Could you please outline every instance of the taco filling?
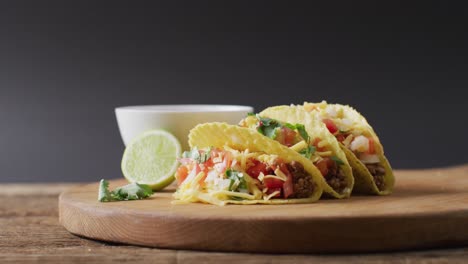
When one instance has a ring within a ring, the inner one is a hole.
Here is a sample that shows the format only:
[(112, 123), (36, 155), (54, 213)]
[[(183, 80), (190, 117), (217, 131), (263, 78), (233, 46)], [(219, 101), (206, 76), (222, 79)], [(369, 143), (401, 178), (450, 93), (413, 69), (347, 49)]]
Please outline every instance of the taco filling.
[(385, 169), (376, 151), (376, 145), (372, 136), (363, 130), (357, 129), (353, 129), (355, 125), (352, 120), (345, 118), (343, 109), (337, 109), (325, 103), (317, 104), (304, 103), (304, 109), (309, 112), (321, 108), (322, 120), (331, 134), (335, 136), (339, 142), (343, 144), (347, 149), (351, 150), (356, 157), (365, 165), (374, 179), (374, 181), (379, 190), (383, 190), (385, 187), (385, 182), (384, 178), (385, 174)]
[(338, 193), (342, 193), (348, 185), (346, 177), (341, 165), (344, 165), (343, 161), (336, 156), (326, 140), (323, 140), (318, 137), (313, 138), (309, 136), (302, 124), (295, 124), (283, 123), (277, 120), (269, 118), (264, 118), (257, 115), (250, 115), (242, 121), (239, 126), (256, 128), (258, 132), (294, 150), (312, 161), (314, 165), (318, 168), (329, 186)]
[(220, 205), (224, 205), (226, 200), (234, 200), (238, 201), (251, 200), (289, 199), (300, 198), (309, 198), (313, 194), (316, 187), (311, 177), (300, 163), (293, 161), (289, 163), (284, 162), (276, 155), (270, 155), (258, 152), (240, 151), (226, 147), (222, 149), (217, 148), (199, 149), (195, 148), (190, 151), (185, 152), (180, 160), (181, 165), (175, 175), (178, 187), (174, 197), (181, 202), (194, 202), (198, 201)]

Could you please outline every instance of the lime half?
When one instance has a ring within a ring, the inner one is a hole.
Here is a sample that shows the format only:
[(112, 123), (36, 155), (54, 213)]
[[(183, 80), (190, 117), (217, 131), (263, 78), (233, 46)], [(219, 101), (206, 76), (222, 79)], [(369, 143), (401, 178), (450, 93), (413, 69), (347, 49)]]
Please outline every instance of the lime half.
[(178, 165), (177, 157), (179, 159), (181, 152), (181, 145), (175, 136), (168, 132), (163, 130), (152, 130), (143, 133), (132, 140), (125, 150), (122, 159), (121, 167), (124, 177), (130, 182), (136, 182), (142, 184), (147, 184), (151, 186), (153, 190), (157, 191), (162, 189), (174, 181), (174, 175)]

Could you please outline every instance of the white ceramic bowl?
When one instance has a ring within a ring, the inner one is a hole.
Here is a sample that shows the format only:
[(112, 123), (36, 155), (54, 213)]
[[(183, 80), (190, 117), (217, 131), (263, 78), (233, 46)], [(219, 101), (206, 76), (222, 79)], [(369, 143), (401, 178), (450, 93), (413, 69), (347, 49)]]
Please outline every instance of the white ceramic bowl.
[(116, 116), (119, 128), (125, 146), (136, 136), (146, 131), (154, 129), (163, 129), (168, 131), (175, 135), (179, 140), (184, 150), (189, 150), (187, 139), (189, 131), (198, 124), (209, 122), (225, 122), (231, 124), (236, 124), (250, 112), (253, 112), (253, 107), (236, 105), (145, 105), (141, 106), (129, 106), (119, 107), (115, 109)]

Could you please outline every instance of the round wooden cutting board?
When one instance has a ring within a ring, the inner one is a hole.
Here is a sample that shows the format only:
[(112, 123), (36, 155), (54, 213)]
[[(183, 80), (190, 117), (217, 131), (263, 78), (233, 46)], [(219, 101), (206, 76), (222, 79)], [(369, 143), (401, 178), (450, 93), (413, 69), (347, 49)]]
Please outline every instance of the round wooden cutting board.
[[(173, 189), (158, 193), (146, 200), (104, 203), (97, 202), (98, 184), (83, 185), (62, 193), (59, 199), (60, 222), (71, 233), (90, 238), (107, 241), (164, 248), (222, 251), (283, 253), (321, 253), (370, 252), (446, 246), (468, 245), (468, 165), (460, 167), (424, 170), (401, 170), (395, 172), (397, 183), (394, 194), (382, 197), (372, 196), (357, 196), (344, 200), (327, 199), (313, 204), (291, 205), (229, 205), (222, 207), (204, 204), (171, 205), (171, 196)], [(111, 188), (126, 184), (123, 180), (111, 181)]]

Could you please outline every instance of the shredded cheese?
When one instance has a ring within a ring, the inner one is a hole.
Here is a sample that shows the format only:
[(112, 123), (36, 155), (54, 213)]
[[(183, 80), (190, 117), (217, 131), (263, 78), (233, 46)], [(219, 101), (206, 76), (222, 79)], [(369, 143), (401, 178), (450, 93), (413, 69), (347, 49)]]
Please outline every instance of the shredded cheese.
[(331, 156), (332, 155), (332, 151), (326, 151), (322, 152), (317, 152), (315, 153), (323, 157), (326, 156)]
[(231, 167), (235, 167), (236, 166), (238, 161), (236, 160), (238, 159), (234, 159), (231, 164)]
[(221, 191), (216, 191), (211, 193), (211, 195), (215, 196), (222, 195), (233, 196), (242, 198), (252, 200), (256, 199), (255, 198), (254, 196), (246, 193), (239, 192), (227, 191), (223, 190)]
[(258, 152), (253, 152), (246, 154), (246, 158), (248, 159), (253, 158), (259, 157), (258, 156), (263, 154), (259, 152)]
[(195, 178), (198, 178), (198, 175), (203, 172), (201, 172), (198, 174), (196, 174), (196, 167), (194, 167), (185, 180), (182, 182), (181, 186), (188, 185), (186, 186), (191, 186), (191, 185), (195, 180)]
[(242, 153), (241, 154), (241, 166), (242, 170), (246, 170), (246, 160), (247, 162), (246, 154), (248, 153), (248, 149), (247, 149)]
[(314, 155), (312, 159), (310, 160), (314, 163), (320, 160), (321, 159), (322, 159), (320, 156), (316, 155)]
[(205, 175), (205, 174), (203, 171), (201, 172), (194, 178), (193, 182), (198, 184), (198, 183)]
[(197, 195), (198, 199), (204, 202), (221, 206), (224, 206), (226, 203), (223, 201), (215, 197), (204, 193), (198, 192)]
[(239, 153), (239, 151), (232, 148), (226, 145), (223, 147), (223, 148), (228, 151), (235, 155), (238, 153)]
[(235, 189), (234, 190), (238, 188), (236, 187), (238, 187), (240, 183), (239, 179), (236, 178), (231, 187), (231, 189)]
[(264, 200), (269, 200), (273, 197), (280, 193), (280, 191), (276, 191), (272, 193), (265, 197), (264, 196)]
[[(287, 176), (278, 168), (274, 171), (277, 177), (282, 180), (285, 181), (287, 180)], [(272, 176), (274, 175), (268, 175), (264, 177)]]
[(298, 152), (308, 147), (307, 143), (303, 140), (290, 147), (290, 149), (295, 150), (293, 151)]
[(258, 160), (264, 163), (269, 164), (274, 164), (276, 160), (278, 157), (279, 156), (275, 155), (262, 154), (257, 157), (257, 161)]
[(263, 177), (265, 178), (264, 179), (270, 178), (277, 179), (283, 181), (284, 181), (286, 180), (281, 177), (274, 175), (267, 175)]
[(350, 144), (353, 139), (354, 136), (351, 134), (350, 133), (342, 143), (347, 147), (349, 147)]
[(259, 176), (258, 177), (258, 181), (259, 179), (262, 183), (265, 176), (263, 172), (260, 172)]
[(262, 195), (263, 195), (259, 188), (254, 184), (249, 186), (249, 190), (253, 193), (254, 199), (261, 199)]
[(318, 142), (317, 147), (322, 148), (328, 145), (328, 142), (325, 140), (320, 140), (322, 141)]

